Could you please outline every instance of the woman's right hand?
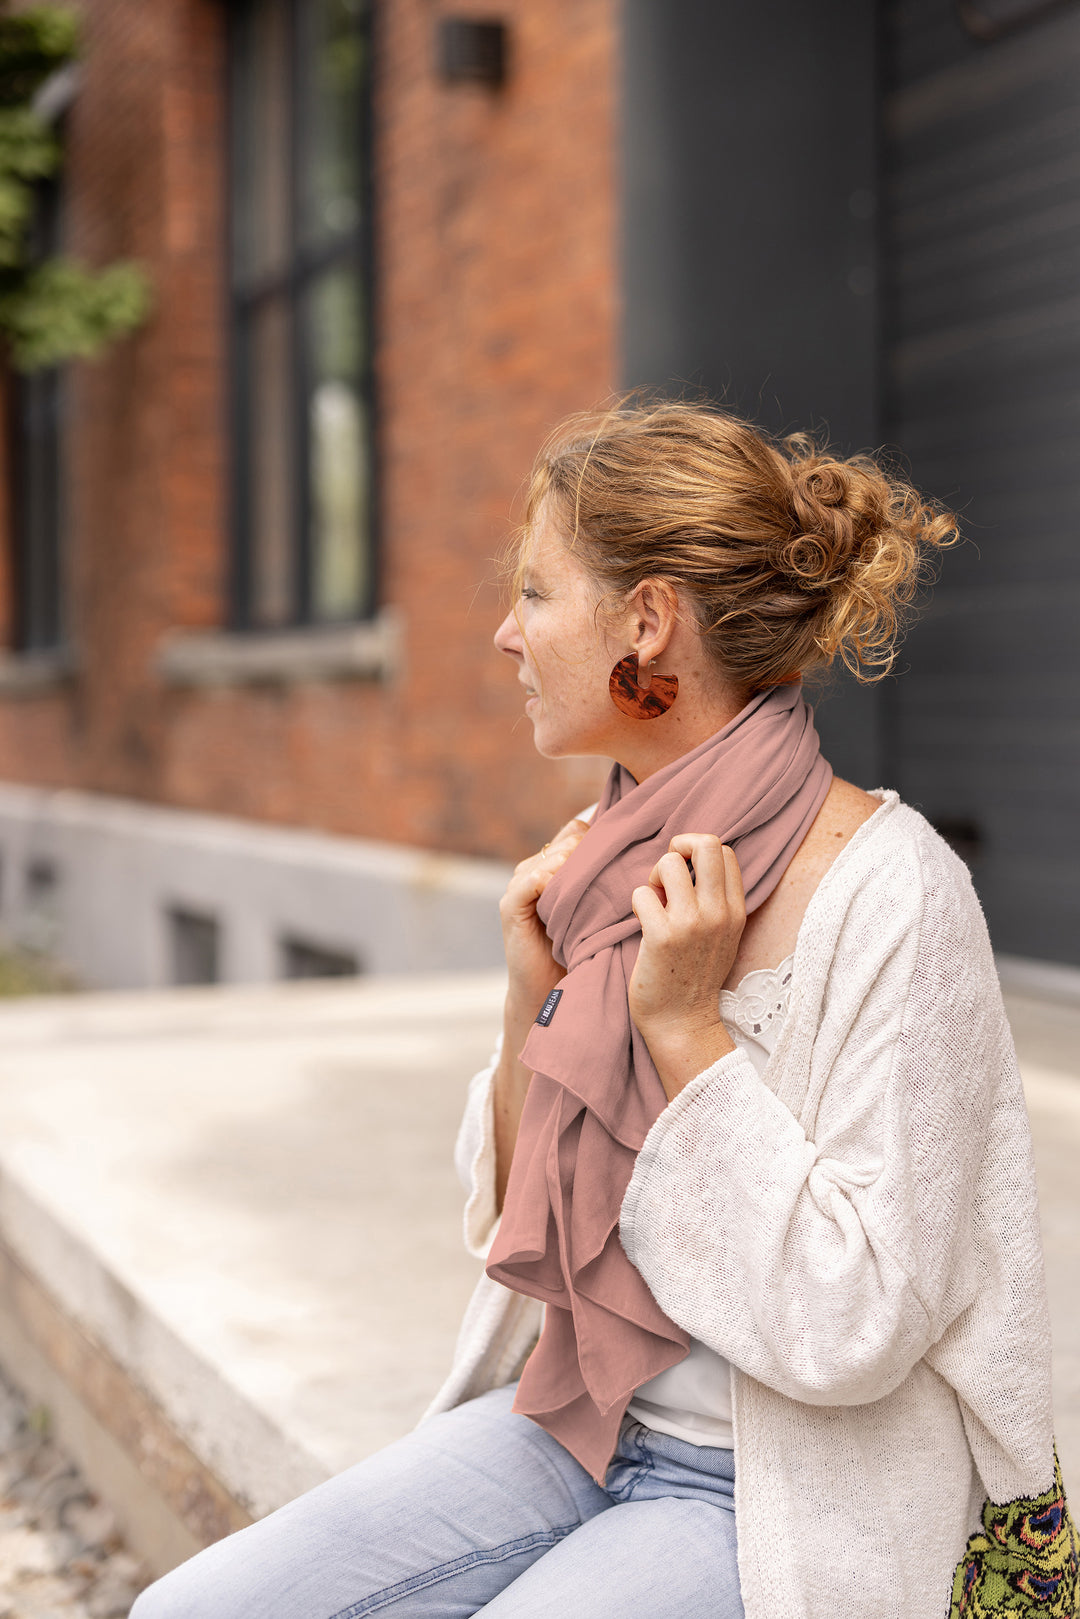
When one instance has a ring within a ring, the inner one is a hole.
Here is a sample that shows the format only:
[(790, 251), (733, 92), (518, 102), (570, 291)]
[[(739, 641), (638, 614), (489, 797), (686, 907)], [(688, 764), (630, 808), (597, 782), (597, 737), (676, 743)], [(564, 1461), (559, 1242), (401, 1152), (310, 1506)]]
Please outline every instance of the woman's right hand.
[(517, 864), (499, 907), (509, 979), (509, 1002), (531, 1021), (566, 972), (554, 959), (550, 941), (536, 908), (541, 894), (589, 829), (589, 822), (574, 818), (565, 825), (544, 849)]
[(589, 822), (577, 819), (568, 822), (542, 851), (517, 864), (500, 906), (509, 983), (505, 1008), (503, 1049), (495, 1078), (494, 1103), (494, 1128), (496, 1163), (496, 1207), (502, 1209), (521, 1116), (531, 1077), (518, 1055), (547, 996), (566, 972), (554, 959), (550, 940), (535, 908), (543, 891), (588, 830)]

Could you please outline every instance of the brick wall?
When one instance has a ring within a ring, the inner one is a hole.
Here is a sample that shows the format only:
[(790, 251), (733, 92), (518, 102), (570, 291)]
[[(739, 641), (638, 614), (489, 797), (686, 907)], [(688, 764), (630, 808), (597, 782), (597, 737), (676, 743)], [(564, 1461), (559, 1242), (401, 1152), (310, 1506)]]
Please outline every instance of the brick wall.
[(511, 73), (503, 91), (440, 83), (434, 72), (434, 28), (442, 6), (430, 0), (383, 0), (377, 11), (377, 329), (383, 598), (404, 616), (404, 669), (388, 686), (349, 682), (197, 690), (166, 687), (154, 670), (155, 651), (167, 630), (222, 623), (228, 542), (224, 340), (223, 26), (219, 0), (83, 0), (88, 42), (85, 82), (69, 121), (72, 246), (92, 260), (130, 253), (146, 261), (156, 282), (156, 315), (141, 334), (72, 377), (70, 580), (78, 680), (65, 692), (0, 700), (0, 777), (70, 785), (197, 808), (474, 853), (517, 855), (547, 838), (555, 824), (592, 797), (603, 772), (594, 762), (538, 760), (511, 665), (492, 651), (491, 636), (502, 611), (492, 561), (509, 532), (515, 498), (540, 438), (561, 415), (605, 396), (616, 383), (615, 0), (506, 0), (499, 9), (511, 29)]

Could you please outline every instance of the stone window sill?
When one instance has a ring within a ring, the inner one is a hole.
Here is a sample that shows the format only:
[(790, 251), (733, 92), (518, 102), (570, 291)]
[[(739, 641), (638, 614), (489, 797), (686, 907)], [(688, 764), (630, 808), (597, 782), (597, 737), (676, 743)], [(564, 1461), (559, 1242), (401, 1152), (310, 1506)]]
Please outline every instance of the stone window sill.
[(66, 648), (22, 652), (0, 651), (0, 697), (36, 696), (56, 689), (71, 679), (75, 671), (72, 653)]
[(400, 622), (397, 614), (386, 609), (373, 620), (365, 623), (274, 632), (213, 632), (175, 633), (162, 643), (157, 656), (158, 671), (169, 684), (191, 687), (215, 687), (256, 684), (286, 685), (343, 680), (389, 681), (396, 673), (400, 662)]

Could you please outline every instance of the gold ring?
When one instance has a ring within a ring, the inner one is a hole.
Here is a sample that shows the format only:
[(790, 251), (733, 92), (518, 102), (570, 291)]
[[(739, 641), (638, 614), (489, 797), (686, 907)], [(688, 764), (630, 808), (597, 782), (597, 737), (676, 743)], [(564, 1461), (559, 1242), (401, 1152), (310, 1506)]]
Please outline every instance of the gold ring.
[(540, 856), (541, 858), (545, 857), (547, 853), (551, 843), (546, 843), (543, 847), (540, 852)]

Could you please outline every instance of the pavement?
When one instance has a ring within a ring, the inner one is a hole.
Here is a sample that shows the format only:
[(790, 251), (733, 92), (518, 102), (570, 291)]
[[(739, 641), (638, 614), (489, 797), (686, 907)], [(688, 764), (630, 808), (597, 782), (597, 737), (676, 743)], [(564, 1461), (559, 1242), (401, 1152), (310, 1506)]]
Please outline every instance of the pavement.
[(0, 1614), (3, 1619), (126, 1619), (136, 1594), (146, 1582), (146, 1572), (124, 1547), (112, 1510), (95, 1496), (68, 1457), (50, 1438), (42, 1409), (29, 1407), (16, 1391), (0, 1379)]
[[(502, 1007), (501, 974), (465, 973), (284, 986), (57, 997), (0, 1007), (0, 1365), (53, 1413), (57, 1440), (112, 1505), (132, 1547), (154, 1572), (387, 1443), (417, 1420), (447, 1370), (462, 1309), (478, 1270), (460, 1247), (462, 1196), (450, 1159), (467, 1079), (486, 1060)], [(1062, 1469), (1080, 1493), (1080, 1007), (1009, 996), (1034, 1132), (1055, 1336), (1055, 1396)]]

